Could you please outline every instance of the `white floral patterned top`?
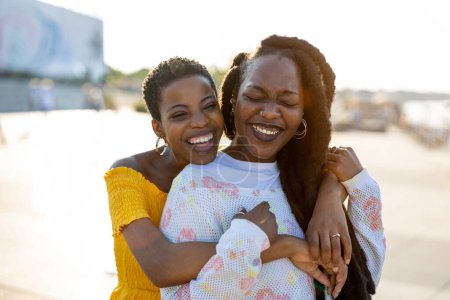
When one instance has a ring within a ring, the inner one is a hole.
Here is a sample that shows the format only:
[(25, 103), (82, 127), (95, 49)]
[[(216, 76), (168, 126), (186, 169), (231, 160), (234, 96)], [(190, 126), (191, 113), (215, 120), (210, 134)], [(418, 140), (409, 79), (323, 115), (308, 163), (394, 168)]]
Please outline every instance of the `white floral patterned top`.
[[(251, 163), (237, 160), (220, 151), (215, 160), (207, 165), (188, 165), (174, 180), (165, 205), (160, 225), (161, 232), (172, 242), (177, 243), (191, 241), (218, 242), (215, 255), (209, 260), (200, 272), (196, 280), (184, 285), (161, 289), (162, 299), (315, 299), (315, 289), (312, 277), (298, 269), (287, 258), (281, 259), (262, 265), (260, 255), (270, 244), (266, 235), (257, 225), (242, 219), (231, 219), (243, 206), (248, 211), (263, 201), (268, 201), (277, 221), (279, 233), (304, 238), (304, 233), (296, 221), (281, 187), (277, 163)], [(366, 255), (369, 269), (376, 284), (378, 284), (385, 255), (385, 241), (381, 218), (381, 206), (379, 186), (369, 175), (368, 171), (364, 170), (353, 178), (343, 183), (349, 194), (349, 215), (362, 248)]]

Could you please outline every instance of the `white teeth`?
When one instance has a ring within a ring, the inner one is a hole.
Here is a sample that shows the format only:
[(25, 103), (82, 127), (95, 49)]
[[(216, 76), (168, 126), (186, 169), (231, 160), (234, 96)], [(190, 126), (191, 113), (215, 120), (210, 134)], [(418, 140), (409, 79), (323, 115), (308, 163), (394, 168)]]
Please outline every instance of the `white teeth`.
[(209, 141), (213, 138), (213, 134), (211, 133), (208, 134), (203, 136), (201, 136), (192, 138), (187, 141), (192, 144), (196, 144), (205, 143)]
[(268, 135), (274, 135), (278, 133), (280, 131), (277, 129), (270, 129), (270, 130), (259, 126), (257, 125), (252, 125), (255, 130), (261, 133)]

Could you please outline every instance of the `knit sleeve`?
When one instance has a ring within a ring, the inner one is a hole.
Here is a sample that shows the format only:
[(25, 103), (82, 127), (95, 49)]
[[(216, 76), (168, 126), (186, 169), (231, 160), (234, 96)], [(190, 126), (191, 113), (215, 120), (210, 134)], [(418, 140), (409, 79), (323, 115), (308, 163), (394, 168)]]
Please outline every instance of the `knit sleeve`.
[(349, 195), (349, 202), (348, 209), (349, 217), (354, 227), (356, 236), (366, 256), (368, 267), (376, 286), (380, 282), (382, 267), (384, 262), (386, 250), (386, 243), (382, 221), (380, 189), (378, 183), (371, 177), (365, 168), (359, 174), (343, 183)]
[(161, 289), (162, 299), (242, 299), (255, 283), (262, 266), (260, 255), (262, 251), (269, 247), (269, 242), (266, 234), (256, 225), (244, 219), (237, 219), (232, 221), (230, 227), (223, 233), (221, 224), (217, 219), (218, 213), (215, 204), (219, 200), (216, 194), (201, 188), (195, 188), (195, 184), (188, 183), (185, 179), (172, 185), (163, 213), (162, 221), (160, 227), (164, 235), (172, 242), (198, 241), (209, 242), (217, 242), (216, 253), (204, 266), (196, 279), (187, 284), (168, 288)]
[(129, 168), (123, 167), (120, 167), (109, 170), (104, 177), (106, 184), (108, 194), (110, 214), (112, 223), (113, 235), (120, 234), (124, 227), (133, 221), (142, 218), (150, 218), (148, 204), (145, 198), (145, 190), (144, 192), (145, 179), (142, 174)]

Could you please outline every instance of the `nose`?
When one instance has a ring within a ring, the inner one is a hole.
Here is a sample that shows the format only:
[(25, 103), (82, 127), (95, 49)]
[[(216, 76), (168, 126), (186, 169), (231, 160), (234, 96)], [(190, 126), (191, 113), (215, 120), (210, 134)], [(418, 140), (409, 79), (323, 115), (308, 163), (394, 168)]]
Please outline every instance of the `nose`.
[(204, 113), (199, 111), (193, 114), (192, 113), (191, 122), (191, 127), (195, 128), (204, 127), (209, 123), (207, 116)]
[(275, 119), (280, 117), (280, 113), (279, 111), (276, 103), (268, 103), (262, 107), (260, 112), (260, 116), (266, 119)]

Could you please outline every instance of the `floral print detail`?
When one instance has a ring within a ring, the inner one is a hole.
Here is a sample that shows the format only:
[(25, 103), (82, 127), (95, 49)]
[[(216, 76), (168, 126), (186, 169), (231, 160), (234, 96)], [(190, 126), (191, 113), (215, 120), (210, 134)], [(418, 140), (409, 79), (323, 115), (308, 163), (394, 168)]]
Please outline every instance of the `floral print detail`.
[(190, 183), (190, 188), (192, 189), (196, 189), (197, 185), (196, 181), (195, 180), (191, 180)]
[(184, 285), (176, 294), (176, 299), (179, 300), (189, 300), (191, 299), (190, 294), (190, 289), (188, 285)]
[(295, 231), (296, 226), (295, 225), (292, 221), (288, 219), (284, 219), (279, 226), (279, 233), (285, 234), (294, 235), (298, 234), (296, 230)]
[(188, 196), (187, 199), (187, 204), (191, 207), (193, 207), (195, 204), (195, 198), (192, 196)]
[(202, 178), (202, 182), (204, 186), (210, 190), (212, 192), (216, 193), (220, 192), (225, 196), (233, 197), (233, 198), (238, 196), (239, 191), (238, 187), (234, 184), (226, 182), (221, 182), (217, 181), (213, 178), (208, 176)]
[(246, 251), (245, 250), (237, 251), (230, 250), (228, 253), (228, 256), (230, 260), (235, 260), (239, 258), (244, 257), (246, 255)]
[(298, 282), (298, 279), (296, 275), (293, 271), (288, 271), (286, 278), (286, 282), (287, 282), (289, 286), (292, 286)]
[(178, 236), (177, 243), (188, 242), (192, 241), (196, 241), (196, 235), (192, 228), (182, 228)]
[(256, 267), (260, 266), (262, 262), (261, 259), (262, 258), (255, 258), (252, 263), (253, 266)]
[(259, 290), (257, 294), (256, 295), (256, 300), (289, 300), (290, 298), (289, 296), (284, 294), (282, 295), (276, 295), (274, 294), (272, 289), (270, 288), (266, 288)]
[(380, 230), (384, 227), (382, 226), (381, 213), (381, 204), (380, 200), (372, 196), (365, 202), (364, 206), (364, 210), (368, 219), (370, 223), (370, 228), (375, 231), (376, 230)]
[(309, 287), (311, 295), (315, 295), (315, 290), (314, 279), (312, 277), (308, 276), (307, 279), (307, 286)]
[(202, 282), (204, 283), (200, 283), (199, 286), (202, 290), (208, 293), (211, 293), (212, 291), (212, 287), (210, 283), (208, 282)]
[(214, 257), (208, 261), (206, 265), (203, 267), (202, 271), (205, 272), (210, 271), (208, 270), (214, 269), (215, 272), (217, 272), (223, 269), (224, 267), (224, 263), (222, 257), (218, 256), (216, 257)]
[(255, 277), (247, 277), (249, 278), (244, 278), (240, 280), (240, 289), (243, 290), (248, 290), (254, 282), (255, 281)]
[(182, 193), (186, 193), (186, 188), (187, 187), (183, 186), (181, 188)]
[(170, 208), (169, 207), (163, 215), (160, 226), (161, 228), (165, 228), (169, 225), (172, 214), (172, 212)]
[(252, 193), (252, 195), (256, 197), (260, 196), (260, 191), (258, 188), (256, 191), (255, 189)]

